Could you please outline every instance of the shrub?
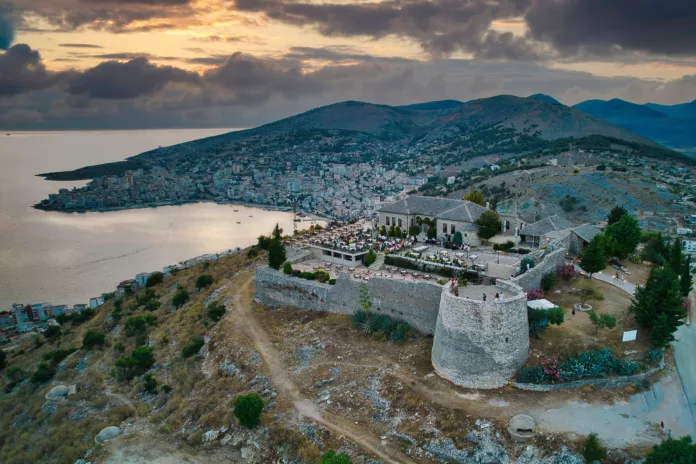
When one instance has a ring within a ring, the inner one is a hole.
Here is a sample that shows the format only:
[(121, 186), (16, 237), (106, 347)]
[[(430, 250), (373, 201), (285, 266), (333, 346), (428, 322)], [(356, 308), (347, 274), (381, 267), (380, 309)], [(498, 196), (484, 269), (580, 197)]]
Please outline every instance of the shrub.
[(175, 293), (172, 299), (172, 303), (177, 309), (181, 307), (186, 304), (189, 300), (190, 296), (187, 290), (182, 288)]
[(288, 275), (291, 275), (293, 272), (292, 266), (290, 262), (286, 262), (284, 265), (283, 270), (284, 273)]
[(247, 253), (247, 258), (248, 258), (252, 259), (257, 257), (258, 255), (258, 251), (253, 247), (249, 249)]
[(542, 278), (541, 283), (541, 287), (543, 291), (548, 292), (555, 285), (556, 281), (556, 274), (552, 273), (546, 273)]
[(567, 281), (568, 280), (572, 279), (576, 274), (575, 268), (573, 264), (564, 264), (566, 265), (559, 266), (557, 270), (558, 276)]
[(207, 305), (207, 313), (209, 318), (214, 321), (219, 321), (224, 315), (226, 311), (226, 308), (224, 304), (217, 301), (213, 301)]
[(526, 257), (521, 260), (520, 267), (520, 269), (522, 273), (526, 272), (531, 269), (535, 267), (535, 260), (532, 258)]
[(693, 446), (689, 435), (677, 440), (669, 438), (654, 446), (644, 462), (644, 464), (665, 464), (667, 463), (684, 464), (696, 462), (696, 447)]
[(85, 334), (83, 338), (83, 347), (88, 349), (92, 349), (95, 345), (100, 347), (104, 346), (105, 342), (105, 336), (103, 333), (92, 330), (88, 330)]
[(197, 354), (205, 344), (203, 337), (194, 337), (190, 343), (182, 348), (182, 357), (186, 359)]
[(336, 284), (336, 280), (335, 278), (331, 278), (328, 283), (331, 285), (335, 285)]
[(395, 343), (402, 343), (405, 341), (407, 334), (409, 330), (409, 325), (404, 322), (400, 322), (402, 323), (397, 323), (391, 333), (391, 341)]
[(143, 378), (143, 391), (144, 391), (148, 393), (153, 394), (157, 393), (157, 383), (155, 379), (153, 378), (151, 373), (147, 373)]
[(509, 251), (513, 249), (514, 247), (514, 242), (508, 240), (505, 243), (501, 244), (494, 244), (493, 248), (497, 251)]
[(311, 272), (303, 272), (301, 275), (302, 278), (306, 280), (311, 280), (309, 281), (315, 280), (315, 274)]
[(330, 280), (330, 276), (328, 272), (326, 271), (321, 270), (317, 270), (314, 274), (314, 279), (320, 282), (325, 283), (329, 281)]
[(654, 349), (647, 352), (645, 358), (646, 362), (651, 363), (649, 364), (654, 364), (662, 360), (662, 359), (664, 355), (664, 349), (662, 348), (657, 348), (659, 349)]
[(541, 366), (523, 368), (518, 376), (518, 380), (523, 383), (544, 383), (550, 380), (572, 381), (584, 378), (594, 378), (607, 376), (613, 374), (624, 376), (638, 373), (641, 367), (633, 361), (619, 359), (614, 356), (608, 348), (597, 350), (582, 352), (559, 363), (554, 360), (549, 360), (557, 363), (555, 368), (547, 359)]
[(358, 329), (360, 328), (365, 318), (368, 313), (366, 311), (362, 310), (357, 310), (352, 314), (351, 319), (353, 327), (353, 328)]
[(329, 450), (322, 455), (321, 459), (320, 464), (352, 464), (352, 461), (349, 456), (344, 453), (336, 454), (335, 450)]
[(145, 285), (148, 288), (152, 287), (159, 284), (163, 282), (164, 278), (164, 276), (162, 272), (153, 272), (147, 279)]
[(251, 393), (246, 395), (241, 395), (236, 398), (234, 402), (234, 415), (239, 421), (240, 425), (252, 430), (260, 421), (260, 417), (264, 407), (263, 399), (257, 393)]
[(126, 336), (131, 337), (144, 337), (147, 333), (147, 327), (156, 325), (156, 318), (150, 314), (145, 316), (133, 316), (128, 318), (124, 324), (124, 332)]
[(524, 367), (520, 370), (520, 374), (518, 376), (518, 381), (521, 383), (527, 383), (540, 384), (546, 382), (546, 377), (541, 366), (535, 366), (531, 367)]
[(297, 277), (302, 277), (302, 271), (298, 270), (293, 270), (292, 272), (292, 276)]
[(52, 342), (59, 338), (61, 334), (61, 332), (60, 327), (56, 326), (49, 326), (43, 334), (46, 339), (51, 341)]
[(527, 300), (530, 301), (542, 299), (544, 298), (544, 292), (543, 290), (539, 288), (534, 288), (536, 289), (531, 289), (527, 291)]
[(200, 290), (209, 287), (214, 282), (213, 277), (209, 274), (202, 274), (196, 279), (195, 284), (196, 289)]
[(606, 458), (607, 454), (606, 450), (602, 446), (600, 442), (595, 433), (591, 433), (585, 440), (583, 447), (583, 455), (587, 463), (591, 463), (595, 461), (600, 461)]
[(276, 270), (279, 270), (281, 265), (286, 261), (287, 257), (285, 247), (283, 243), (280, 239), (273, 239), (271, 243), (268, 248), (268, 262), (270, 267)]
[(36, 384), (45, 383), (53, 377), (55, 373), (55, 367), (47, 362), (41, 362), (37, 368), (37, 369), (32, 375), (30, 379), (32, 383)]
[(115, 363), (118, 380), (130, 380), (136, 376), (141, 375), (149, 370), (154, 363), (153, 349), (145, 346), (141, 346), (132, 351), (130, 355), (126, 356), (121, 356)]
[(376, 261), (377, 257), (373, 249), (370, 249), (364, 258), (364, 264), (369, 267), (371, 265)]

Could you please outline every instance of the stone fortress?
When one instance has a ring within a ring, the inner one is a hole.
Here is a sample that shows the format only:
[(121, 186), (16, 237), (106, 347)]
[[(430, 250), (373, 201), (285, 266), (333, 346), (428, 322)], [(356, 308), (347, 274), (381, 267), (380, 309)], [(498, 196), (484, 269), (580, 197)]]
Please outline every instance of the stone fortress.
[[(291, 306), (314, 311), (323, 311), (349, 315), (360, 309), (360, 292), (362, 285), (367, 288), (372, 304), (372, 311), (403, 320), (421, 332), (433, 336), (433, 345), (431, 359), (436, 374), (460, 386), (476, 389), (495, 389), (506, 385), (528, 359), (529, 343), (526, 290), (539, 287), (543, 275), (563, 264), (571, 243), (567, 236), (549, 242), (545, 250), (539, 250), (529, 255), (537, 261), (536, 266), (519, 276), (506, 280), (497, 280), (494, 285), (469, 285), (460, 288), (459, 297), (452, 294), (448, 286), (430, 282), (410, 282), (375, 276), (364, 282), (355, 279), (347, 273), (340, 273), (334, 285), (301, 279), (267, 267), (256, 269), (255, 301), (268, 306)], [(311, 253), (306, 252), (290, 261), (294, 264), (311, 259)], [(503, 295), (502, 301), (493, 301), (496, 293)], [(488, 297), (485, 303), (481, 297), (485, 293)]]

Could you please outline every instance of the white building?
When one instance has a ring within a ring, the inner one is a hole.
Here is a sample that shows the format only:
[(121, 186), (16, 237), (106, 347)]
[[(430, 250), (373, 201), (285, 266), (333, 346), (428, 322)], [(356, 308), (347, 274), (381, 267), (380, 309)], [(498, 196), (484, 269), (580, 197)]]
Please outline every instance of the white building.
[(679, 235), (692, 235), (692, 230), (687, 228), (677, 228), (676, 233)]
[(683, 248), (684, 252), (688, 253), (689, 254), (695, 254), (696, 252), (696, 240), (683, 240), (682, 243)]

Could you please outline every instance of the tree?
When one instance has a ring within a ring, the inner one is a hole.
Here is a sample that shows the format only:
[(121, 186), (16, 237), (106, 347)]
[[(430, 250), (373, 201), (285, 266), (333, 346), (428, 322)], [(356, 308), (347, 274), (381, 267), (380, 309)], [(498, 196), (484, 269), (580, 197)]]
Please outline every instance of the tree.
[(365, 266), (370, 266), (376, 261), (377, 257), (373, 249), (370, 249), (366, 255), (365, 254), (364, 262)]
[(4, 369), (6, 366), (7, 361), (6, 360), (6, 355), (5, 351), (1, 350), (0, 351), (0, 370)]
[(603, 234), (598, 234), (593, 238), (584, 250), (581, 261), (580, 266), (585, 272), (588, 272), (591, 278), (593, 273), (598, 272), (606, 268), (605, 241)]
[(548, 292), (555, 285), (556, 281), (556, 274), (554, 273), (548, 273), (543, 275), (541, 282), (541, 288), (546, 292)]
[(696, 460), (696, 448), (693, 446), (689, 435), (677, 440), (669, 438), (654, 446), (644, 462), (644, 464), (693, 464)]
[(382, 236), (387, 236), (387, 231), (385, 226), (383, 225), (382, 225), (379, 230), (379, 235)]
[(236, 398), (234, 402), (234, 415), (239, 421), (240, 425), (252, 430), (260, 421), (260, 417), (264, 407), (263, 399), (257, 393), (251, 393), (246, 395), (241, 395)]
[(521, 260), (520, 265), (520, 269), (522, 273), (524, 273), (533, 268), (534, 268), (536, 263), (534, 259), (530, 257), (526, 257)]
[(689, 259), (690, 258), (686, 257), (682, 266), (682, 269), (680, 277), (680, 288), (682, 296), (687, 297), (693, 287), (693, 279), (691, 273), (691, 269)]
[(213, 281), (213, 277), (209, 274), (202, 274), (196, 279), (195, 283), (195, 287), (199, 290), (206, 288), (211, 285), (212, 285)]
[(564, 312), (562, 308), (557, 307), (549, 309), (547, 315), (549, 324), (560, 326), (564, 321)]
[(607, 219), (608, 225), (612, 225), (620, 220), (622, 216), (628, 214), (628, 212), (624, 207), (620, 206), (615, 206), (610, 212), (608, 215)]
[(682, 253), (682, 242), (678, 237), (673, 240), (672, 246), (670, 251), (669, 264), (673, 271), (676, 276), (681, 276), (682, 267), (684, 263)]
[(288, 275), (291, 275), (293, 271), (292, 265), (290, 262), (286, 262), (283, 267), (283, 272)]
[(153, 348), (149, 348), (146, 346), (140, 346), (131, 352), (131, 354), (127, 356), (122, 356), (114, 363), (117, 370), (117, 377), (121, 380), (129, 380), (146, 372), (150, 369), (154, 362)]
[(190, 296), (187, 290), (182, 288), (175, 293), (172, 299), (172, 303), (177, 309), (181, 307), (186, 304), (189, 300)]
[(36, 370), (32, 375), (30, 379), (32, 383), (37, 384), (44, 383), (51, 379), (55, 374), (55, 367), (47, 362), (41, 362), (38, 366)]
[(394, 231), (394, 237), (400, 238), (402, 237), (402, 233), (401, 228), (397, 226)]
[(46, 339), (52, 342), (54, 342), (60, 337), (61, 333), (60, 327), (52, 325), (48, 327), (44, 334), (43, 334)]
[(600, 301), (604, 299), (603, 294), (599, 291), (591, 280), (581, 282), (580, 286), (579, 293), (581, 304), (585, 305), (587, 301), (593, 300)]
[(410, 236), (414, 236), (415, 237), (419, 235), (421, 231), (421, 229), (419, 226), (415, 225), (409, 227), (409, 231), (408, 232)]
[(585, 440), (583, 447), (583, 455), (587, 463), (592, 463), (596, 461), (600, 461), (606, 458), (607, 454), (606, 450), (602, 446), (600, 442), (595, 433), (591, 433)]
[(269, 266), (275, 270), (279, 270), (281, 265), (286, 261), (287, 257), (285, 247), (282, 241), (278, 240), (273, 240), (269, 246), (268, 251), (268, 258)]
[(205, 341), (203, 337), (194, 337), (189, 344), (185, 345), (182, 349), (182, 357), (185, 359), (195, 355), (200, 352), (201, 348), (205, 345)]
[(458, 245), (462, 245), (463, 243), (463, 236), (461, 232), (460, 231), (456, 231), (452, 239), (453, 244)]
[(153, 272), (147, 279), (145, 285), (148, 288), (152, 287), (159, 284), (163, 282), (164, 276), (162, 272)]
[(156, 394), (157, 392), (157, 381), (153, 378), (152, 373), (148, 373), (143, 376), (143, 391), (144, 391), (151, 394)]
[(480, 191), (476, 190), (472, 190), (466, 194), (463, 198), (463, 200), (469, 201), (485, 207), (486, 203), (483, 195)]
[(600, 328), (614, 328), (616, 325), (616, 318), (610, 315), (606, 314), (597, 314), (594, 309), (589, 312), (589, 318), (592, 324), (596, 325), (596, 335)]
[(651, 342), (657, 346), (663, 346), (674, 339), (673, 334), (679, 326), (683, 324), (682, 318), (686, 317), (687, 312), (682, 303), (679, 281), (669, 267), (653, 268), (651, 272), (645, 287), (638, 287), (635, 292), (635, 298), (629, 309), (630, 313), (634, 314), (637, 323), (642, 327), (651, 329)]
[(320, 464), (352, 464), (352, 461), (349, 456), (344, 453), (336, 454), (335, 450), (328, 450), (321, 458)]
[(212, 320), (216, 322), (220, 320), (224, 315), (226, 311), (226, 308), (224, 304), (217, 301), (211, 301), (207, 307), (207, 311), (208, 317)]
[(275, 240), (279, 241), (282, 237), (283, 229), (279, 227), (279, 224), (277, 223), (274, 228), (272, 232), (272, 236)]
[(497, 212), (492, 210), (485, 210), (474, 223), (479, 227), (479, 237), (487, 241), (498, 233), (501, 229), (502, 224)]
[(268, 250), (272, 240), (271, 238), (264, 235), (260, 235), (257, 239), (257, 247), (263, 250)]
[(92, 349), (95, 345), (100, 347), (104, 346), (105, 342), (105, 336), (103, 333), (92, 330), (88, 330), (83, 337), (83, 347), (88, 349)]
[(642, 235), (641, 240), (644, 244), (643, 250), (641, 254), (641, 258), (642, 260), (651, 262), (657, 265), (663, 265), (665, 258), (669, 253), (669, 251), (665, 241), (660, 232), (647, 232)]
[(641, 240), (642, 234), (640, 227), (636, 218), (629, 214), (623, 214), (619, 220), (605, 229), (605, 235), (609, 238), (612, 245), (612, 252), (620, 258), (624, 258), (634, 253)]

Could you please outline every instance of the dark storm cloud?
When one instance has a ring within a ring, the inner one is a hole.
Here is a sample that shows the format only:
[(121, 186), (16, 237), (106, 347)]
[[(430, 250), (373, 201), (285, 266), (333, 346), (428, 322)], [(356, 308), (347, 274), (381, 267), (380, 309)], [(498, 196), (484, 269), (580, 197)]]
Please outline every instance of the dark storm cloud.
[(67, 48), (73, 48), (92, 49), (101, 49), (104, 47), (94, 44), (90, 44), (70, 43), (63, 43), (65, 44), (61, 44), (57, 45), (60, 47)]
[(417, 40), (425, 50), (435, 54), (448, 54), (461, 50), (482, 57), (520, 59), (537, 58), (534, 45), (521, 38), (516, 38), (509, 34), (499, 34), (489, 30), (494, 19), (514, 18), (523, 14), (532, 0), (419, 0), (348, 3), (317, 3), (276, 0), (235, 0), (238, 10), (263, 13), (270, 19), (298, 26), (312, 26), (325, 36), (365, 36), (377, 39), (392, 35)]
[(0, 55), (0, 97), (12, 96), (24, 93), (43, 89), (55, 85), (59, 77), (57, 74), (48, 72), (43, 64), (39, 53), (31, 49), (28, 45), (22, 44), (17, 44), (8, 49), (4, 54)]
[(96, 99), (131, 99), (156, 93), (162, 90), (167, 84), (177, 82), (197, 84), (201, 81), (198, 74), (185, 71), (174, 67), (153, 65), (145, 58), (140, 57), (127, 62), (108, 61), (100, 64), (68, 79), (66, 89), (68, 95)]
[(14, 39), (14, 26), (15, 18), (9, 5), (4, 5), (0, 4), (0, 50), (8, 50)]
[(537, 39), (550, 43), (564, 54), (577, 54), (585, 49), (594, 54), (611, 54), (616, 51), (616, 47), (625, 50), (670, 55), (696, 55), (696, 1), (690, 0), (576, 0), (536, 0), (525, 16), (532, 36)]
[(135, 5), (183, 5), (191, 3), (194, 0), (80, 0), (81, 2), (89, 4), (112, 4)]

